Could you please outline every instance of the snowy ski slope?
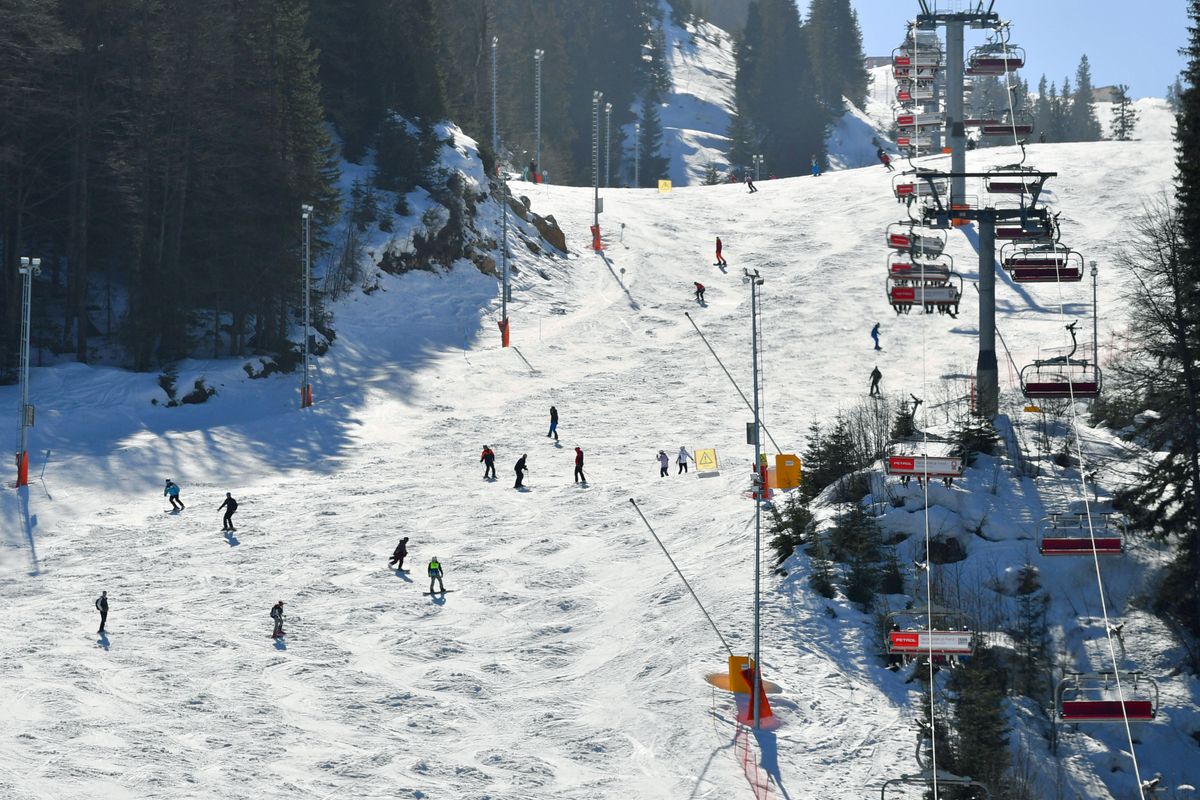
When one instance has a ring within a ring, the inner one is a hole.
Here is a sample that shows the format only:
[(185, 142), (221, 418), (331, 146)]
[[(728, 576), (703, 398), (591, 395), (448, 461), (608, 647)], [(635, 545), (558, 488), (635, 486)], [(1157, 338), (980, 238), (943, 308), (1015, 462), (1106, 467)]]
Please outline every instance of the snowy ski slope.
[[(338, 340), (318, 365), (314, 409), (296, 410), (296, 376), (248, 381), (239, 361), (185, 362), (178, 385), (203, 375), (220, 393), (205, 405), (162, 409), (155, 377), (76, 365), (34, 371), (34, 474), (45, 478), (1, 497), (0, 599), (10, 629), (0, 641), (0, 790), (2, 798), (726, 798), (755, 796), (746, 773), (777, 797), (861, 798), (898, 772), (913, 772), (914, 714), (920, 686), (885, 670), (872, 649), (872, 616), (809, 593), (798, 557), (790, 577), (766, 576), (763, 658), (781, 728), (748, 742), (762, 763), (743, 767), (732, 702), (703, 680), (724, 665), (725, 652), (627, 502), (635, 497), (737, 652), (750, 648), (752, 505), (744, 496), (752, 449), (743, 443), (747, 411), (683, 315), (690, 311), (744, 388), (749, 386), (749, 298), (741, 268), (762, 273), (766, 422), (783, 447), (800, 452), (808, 426), (860, 401), (875, 363), (889, 394), (935, 397), (939, 376), (969, 373), (975, 359), (976, 293), (968, 287), (960, 316), (894, 316), (884, 299), (884, 226), (904, 216), (880, 167), (763, 183), (753, 197), (737, 186), (605, 191), (605, 256), (585, 251), (591, 190), (513, 184), (562, 225), (573, 251), (567, 260), (514, 248), (513, 349), (499, 349), (497, 283), (464, 264), (448, 275), (381, 276), (377, 291), (353, 294), (334, 308)], [(1171, 143), (1161, 141), (1031, 146), (1030, 163), (1059, 172), (1052, 195), (1068, 243), (1100, 262), (1101, 349), (1121, 325), (1124, 279), (1110, 263), (1132, 213), (1171, 182)], [(1036, 548), (1030, 537), (1044, 502), (987, 460), (952, 489), (933, 491), (937, 524), (965, 530), (980, 524), (995, 542), (970, 538), (963, 582), (1017, 568)], [(1140, 613), (1126, 627), (1129, 660), (1163, 682), (1162, 718), (1138, 729), (1143, 775), (1195, 783), (1196, 684), (1168, 676), (1176, 657), (1162, 628)], [(998, 278), (999, 327), (1018, 363), (1064, 342), (1060, 303), (1090, 331), (1090, 286), (1017, 286)], [(1051, 617), (1072, 660), (1100, 668), (1095, 583), (1080, 563), (1041, 565), (1056, 603)], [(1130, 795), (1117, 729), (1063, 739), (1064, 792), (1095, 798)], [(1162, 553), (1143, 544), (1111, 568), (1114, 613), (1123, 614)], [(656, 452), (716, 446), (724, 464), (718, 478), (658, 477)], [(1043, 788), (1055, 779), (1034, 708), (1011, 707)], [(969, 282), (978, 270), (970, 231), (952, 234), (948, 251)], [(452, 594), (424, 598), (424, 564), (439, 556)], [(227, 490), (242, 502), (234, 537), (222, 537), (217, 508)], [(398, 575), (384, 565), (399, 536), (410, 536), (410, 575)], [(286, 602), (288, 637), (273, 644), (266, 612), (278, 598)], [(160, 486), (168, 476), (183, 486), (184, 513), (166, 514)], [(920, 528), (915, 483), (911, 502), (889, 514), (887, 526)], [(108, 637), (97, 637), (92, 600), (105, 588), (111, 600)], [(1101, 477), (1120, 478), (1120, 450), (1098, 431), (1087, 438), (1110, 453)], [(483, 482), (477, 454), (486, 442), (498, 452), (498, 482)], [(971, 153), (970, 168), (1016, 160), (1012, 148)], [(586, 451), (587, 488), (571, 484), (573, 446)], [(529, 453), (528, 492), (513, 491), (511, 465)], [(559, 408), (561, 447), (545, 436), (549, 405)], [(712, 267), (714, 236), (724, 238), (728, 272)], [(872, 353), (868, 330), (882, 321), (884, 352)], [(708, 286), (704, 308), (691, 299), (695, 279)], [(0, 406), (14, 408), (17, 387), (1, 388)], [(1010, 382), (1004, 412), (1015, 411)]]

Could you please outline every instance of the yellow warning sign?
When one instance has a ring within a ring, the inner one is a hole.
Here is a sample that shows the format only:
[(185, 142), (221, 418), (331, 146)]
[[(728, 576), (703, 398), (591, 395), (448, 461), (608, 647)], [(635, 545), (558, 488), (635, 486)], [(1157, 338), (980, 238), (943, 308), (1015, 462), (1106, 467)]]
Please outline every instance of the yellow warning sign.
[(658, 192), (664, 194), (668, 194), (672, 192), (672, 182), (669, 180), (658, 180)]
[(718, 472), (718, 462), (716, 450), (712, 448), (706, 449), (697, 449), (695, 452), (695, 460), (698, 473)]

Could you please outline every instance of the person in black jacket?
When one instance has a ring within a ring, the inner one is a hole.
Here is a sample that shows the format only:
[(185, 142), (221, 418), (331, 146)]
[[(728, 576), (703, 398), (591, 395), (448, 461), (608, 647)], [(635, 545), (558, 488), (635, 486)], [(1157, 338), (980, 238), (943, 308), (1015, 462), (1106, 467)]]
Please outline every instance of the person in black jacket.
[(281, 599), (271, 608), (270, 615), (274, 622), (273, 635), (275, 639), (284, 635), (283, 626), (283, 621), (284, 617), (283, 610), (283, 602)]
[(391, 558), (388, 563), (389, 568), (394, 562), (398, 570), (403, 571), (403, 562), (407, 554), (407, 543), (410, 537), (403, 537), (397, 545)]
[(557, 428), (559, 419), (557, 410), (555, 406), (551, 406), (550, 411), (550, 427), (547, 436), (553, 436), (556, 442), (558, 440)]
[(100, 625), (98, 633), (102, 634), (105, 633), (105, 627), (108, 610), (107, 592), (102, 590), (102, 594), (95, 602), (95, 606), (100, 614)]
[(238, 502), (232, 497), (231, 493), (227, 492), (225, 500), (221, 505), (218, 510), (225, 509), (225, 513), (223, 521), (223, 531), (235, 531), (232, 522), (232, 516), (236, 511), (238, 507)]
[(516, 474), (516, 480), (514, 488), (522, 488), (524, 474), (527, 470), (526, 464), (527, 454), (522, 454), (522, 455), (515, 465), (514, 470)]

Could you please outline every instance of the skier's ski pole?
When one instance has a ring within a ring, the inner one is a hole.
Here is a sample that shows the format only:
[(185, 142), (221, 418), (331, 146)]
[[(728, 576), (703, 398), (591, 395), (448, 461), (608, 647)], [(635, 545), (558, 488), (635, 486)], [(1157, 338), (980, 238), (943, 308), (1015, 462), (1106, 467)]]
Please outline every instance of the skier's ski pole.
[[(700, 330), (688, 312), (684, 312), (687, 317), (731, 382), (749, 409), (753, 412), (753, 407), (729, 372), (704, 335)], [(767, 429), (765, 425), (760, 422), (764, 431), (779, 454), (783, 453)]]

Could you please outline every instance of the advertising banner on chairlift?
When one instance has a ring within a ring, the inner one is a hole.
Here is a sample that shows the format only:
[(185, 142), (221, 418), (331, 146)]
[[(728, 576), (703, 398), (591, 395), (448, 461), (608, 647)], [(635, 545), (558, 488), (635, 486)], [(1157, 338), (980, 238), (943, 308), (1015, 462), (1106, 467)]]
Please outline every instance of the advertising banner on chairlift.
[(961, 632), (945, 631), (891, 631), (889, 635), (891, 652), (910, 654), (932, 653), (936, 655), (970, 655), (972, 651), (971, 645), (972, 633), (968, 631)]
[(962, 474), (961, 459), (945, 457), (907, 456), (888, 456), (888, 471), (892, 474), (905, 474), (919, 476), (926, 474), (932, 477), (956, 477)]

